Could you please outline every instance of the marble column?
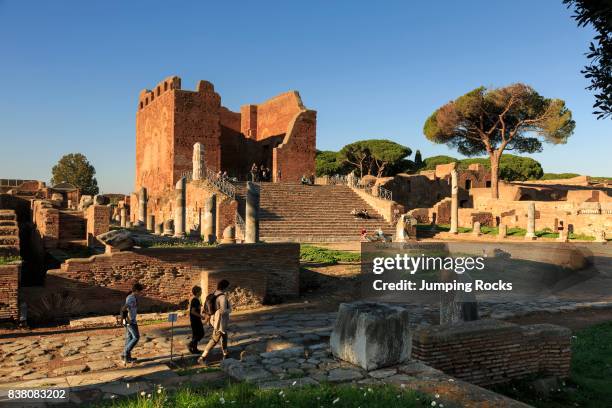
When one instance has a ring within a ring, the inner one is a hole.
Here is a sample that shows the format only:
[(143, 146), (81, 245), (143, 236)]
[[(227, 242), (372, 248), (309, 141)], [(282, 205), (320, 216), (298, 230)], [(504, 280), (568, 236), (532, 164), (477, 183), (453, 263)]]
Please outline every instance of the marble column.
[(202, 224), (203, 224), (202, 233), (202, 239), (212, 245), (216, 240), (216, 194), (213, 194), (205, 200), (204, 213)]
[(177, 181), (175, 188), (175, 195), (174, 226), (174, 237), (185, 237), (185, 228), (186, 210), (185, 206), (186, 202), (186, 179), (187, 178), (183, 177)]
[(506, 238), (507, 234), (507, 225), (502, 223), (498, 226), (498, 232), (497, 239), (502, 239)]
[(154, 223), (154, 229), (155, 227), (154, 234), (157, 235), (162, 235), (163, 233), (164, 223), (162, 222), (158, 222)]
[(168, 219), (170, 220), (165, 220), (163, 224), (163, 235), (168, 236), (172, 236), (174, 233), (174, 224), (172, 219)]
[(481, 234), (481, 225), (479, 221), (475, 221), (473, 225), (473, 229), (472, 234), (475, 236), (480, 236)]
[(451, 170), (451, 220), (450, 233), (454, 234), (458, 234), (458, 195), (459, 191), (458, 184), (458, 174), (456, 169)]
[(192, 165), (193, 166), (192, 171), (192, 180), (199, 180), (204, 178), (205, 161), (204, 150), (204, 145), (198, 142), (194, 144), (193, 148)]
[(527, 231), (525, 237), (526, 240), (534, 240), (536, 239), (535, 230), (535, 216), (536, 212), (535, 208), (535, 204), (534, 202), (530, 202), (528, 206), (527, 217)]
[(246, 206), (245, 221), (245, 243), (255, 243), (259, 241), (259, 213), (260, 193), (259, 186), (256, 184), (251, 182), (247, 182)]
[(227, 244), (231, 244), (236, 242), (235, 233), (235, 226), (233, 225), (229, 225), (224, 229), (223, 234), (222, 243)]
[(127, 211), (125, 207), (121, 207), (123, 208), (120, 208), (120, 226), (124, 228), (127, 226)]
[(147, 220), (147, 203), (148, 199), (147, 194), (147, 190), (145, 187), (141, 187), (139, 191), (139, 196), (138, 194), (139, 199), (138, 224), (138, 225), (142, 225), (144, 226)]
[(147, 216), (146, 229), (151, 232), (154, 232), (155, 226), (155, 218), (153, 214), (147, 214)]

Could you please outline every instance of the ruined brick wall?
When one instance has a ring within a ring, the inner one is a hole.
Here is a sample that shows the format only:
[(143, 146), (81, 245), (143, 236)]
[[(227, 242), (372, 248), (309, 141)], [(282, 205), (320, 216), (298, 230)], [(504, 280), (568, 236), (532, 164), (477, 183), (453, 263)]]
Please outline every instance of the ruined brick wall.
[(138, 191), (142, 185), (149, 189), (149, 194), (156, 195), (168, 189), (172, 185), (174, 178), (174, 135), (176, 102), (175, 101), (174, 88), (180, 88), (180, 77), (169, 77), (156, 86), (153, 91), (144, 90), (140, 93), (136, 117), (136, 174), (134, 191)]
[(20, 301), (19, 296), (19, 291), (21, 276), (21, 262), (17, 262), (5, 265), (0, 265), (0, 320), (17, 320), (19, 316), (19, 305)]
[[(204, 248), (152, 248), (96, 256), (86, 259), (71, 259), (62, 264), (60, 269), (48, 271), (45, 292), (63, 293), (76, 299), (83, 305), (82, 313), (116, 313), (132, 284), (137, 281), (146, 285), (139, 305), (140, 311), (183, 307), (189, 298), (191, 287), (197, 284), (202, 286), (205, 293), (212, 291), (219, 279), (228, 279), (233, 287), (239, 286), (251, 290), (259, 297), (274, 296), (288, 299), (299, 294), (299, 244), (278, 244), (241, 244)], [(36, 302), (33, 295), (28, 301)]]
[(316, 137), (316, 112), (311, 110), (308, 110), (298, 113), (290, 124), (282, 144), (277, 147), (273, 150), (273, 178), (275, 182), (283, 181), (296, 182), (300, 180), (303, 174), (309, 176), (315, 173)]
[(96, 236), (109, 231), (110, 225), (111, 207), (100, 205), (91, 205), (86, 209), (87, 229), (87, 236), (88, 246), (98, 246), (103, 244), (96, 239)]
[[(392, 192), (394, 200), (401, 204), (407, 209), (424, 208), (430, 208), (443, 199), (451, 196), (451, 178), (450, 174), (456, 163), (435, 166), (437, 170), (424, 172), (416, 175), (398, 174), (382, 186)], [(490, 189), (486, 188), (490, 186), (490, 174), (482, 165), (472, 164), (467, 169), (458, 171), (459, 199), (460, 207), (472, 207), (472, 191), (479, 189), (486, 190), (490, 196)]]
[[(604, 202), (586, 202), (580, 203), (564, 201), (536, 201), (536, 230), (543, 230), (547, 228), (556, 231), (559, 227), (570, 228), (575, 232), (594, 236), (599, 231), (603, 229), (608, 237), (612, 236), (612, 203)], [(511, 227), (526, 228), (529, 201), (514, 201), (496, 200), (489, 197), (479, 197), (474, 204), (474, 211), (491, 213), (494, 219)]]
[(522, 326), (506, 322), (491, 320), (481, 320), (450, 326), (431, 326), (418, 329), (413, 336), (412, 358), (417, 359), (448, 374), (471, 383), (484, 386), (498, 383), (502, 383), (540, 373), (565, 378), (569, 376), (571, 356), (570, 339), (571, 333), (569, 329), (549, 324)]
[(47, 200), (32, 200), (32, 219), (38, 239), (42, 242), (43, 247), (47, 249), (56, 248), (59, 242), (60, 236), (60, 214), (58, 209), (53, 207)]
[(180, 177), (181, 173), (192, 170), (193, 145), (198, 141), (204, 145), (205, 162), (207, 167), (218, 172), (220, 168), (220, 159), (221, 155), (220, 142), (221, 133), (220, 120), (221, 100), (219, 94), (215, 92), (214, 87), (209, 81), (199, 81), (195, 92), (182, 90), (176, 92), (176, 100), (174, 144), (174, 184)]
[(257, 140), (262, 140), (271, 136), (283, 135), (287, 133), (289, 125), (299, 113), (306, 110), (301, 100), (299, 93), (295, 91), (291, 91), (286, 93), (278, 95), (268, 100), (261, 104), (257, 105), (256, 110), (257, 115), (256, 124), (257, 128), (256, 137)]

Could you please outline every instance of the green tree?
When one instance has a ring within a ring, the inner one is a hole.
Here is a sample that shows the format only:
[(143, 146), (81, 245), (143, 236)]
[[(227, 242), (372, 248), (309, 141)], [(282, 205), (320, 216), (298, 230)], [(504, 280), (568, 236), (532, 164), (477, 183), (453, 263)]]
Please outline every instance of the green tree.
[(87, 195), (93, 195), (98, 194), (99, 190), (95, 174), (95, 169), (83, 154), (79, 153), (65, 154), (52, 169), (52, 174), (51, 183), (55, 185), (64, 182), (70, 183), (79, 188), (82, 194)]
[(423, 170), (435, 170), (436, 166), (442, 164), (446, 164), (454, 162), (458, 162), (461, 161), (451, 156), (441, 155), (437, 155), (439, 156), (434, 156), (427, 158), (423, 162)]
[(350, 165), (358, 170), (360, 177), (367, 174), (375, 175), (380, 177), (387, 173), (402, 160), (412, 153), (411, 149), (389, 140), (381, 139), (372, 139), (355, 142), (347, 145), (342, 148), (339, 153), (339, 161)]
[(568, 8), (573, 7), (575, 12), (573, 18), (577, 21), (578, 25), (584, 27), (590, 24), (594, 29), (596, 33), (594, 41), (590, 43), (587, 57), (591, 62), (581, 71), (592, 83), (587, 89), (595, 92), (594, 114), (600, 119), (612, 116), (612, 2), (608, 0), (562, 0)]
[[(529, 157), (520, 156), (508, 154), (503, 154), (500, 159), (499, 174), (500, 179), (508, 181), (521, 181), (539, 179), (543, 176), (544, 172), (541, 164), (537, 161)], [(459, 167), (463, 169), (468, 168), (470, 164), (476, 163), (481, 164), (486, 168), (490, 170), (490, 160), (487, 158), (472, 158), (470, 159), (464, 159), (459, 162)]]
[(415, 154), (414, 164), (416, 167), (417, 168), (421, 168), (423, 165), (423, 161), (422, 156), (420, 150), (417, 150)]
[(575, 123), (572, 119), (571, 111), (567, 109), (563, 100), (544, 98), (529, 86), (519, 83), (496, 89), (477, 88), (437, 109), (424, 123), (424, 134), (430, 140), (437, 143), (444, 143), (455, 148), (462, 154), (470, 156), (486, 153), (489, 157), (491, 169), (491, 196), (498, 199), (499, 161), (504, 150), (512, 150), (520, 152), (538, 152), (542, 150), (542, 140), (554, 144), (565, 143), (574, 130)]
[(315, 164), (316, 172), (317, 176), (332, 176), (338, 174), (346, 174), (349, 172), (347, 167), (339, 158), (339, 153), (332, 151), (317, 151), (315, 160)]

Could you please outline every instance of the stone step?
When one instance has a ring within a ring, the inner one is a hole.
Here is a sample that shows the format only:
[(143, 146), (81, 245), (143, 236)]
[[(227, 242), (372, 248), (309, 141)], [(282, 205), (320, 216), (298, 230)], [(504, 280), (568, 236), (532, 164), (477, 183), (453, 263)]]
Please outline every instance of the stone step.
[(15, 221), (17, 220), (15, 212), (11, 210), (0, 210), (0, 220), (7, 221)]
[(0, 245), (11, 246), (19, 246), (19, 237), (17, 236), (0, 236)]

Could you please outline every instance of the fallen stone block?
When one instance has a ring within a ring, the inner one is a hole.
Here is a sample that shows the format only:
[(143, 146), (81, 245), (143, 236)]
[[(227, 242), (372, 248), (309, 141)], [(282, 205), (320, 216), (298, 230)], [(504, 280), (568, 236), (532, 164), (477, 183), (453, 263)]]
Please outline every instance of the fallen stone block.
[(364, 302), (344, 303), (340, 305), (337, 318), (330, 339), (331, 353), (338, 358), (359, 366), (367, 370), (373, 370), (378, 368), (400, 364), (408, 360), (411, 354), (412, 332), (409, 326), (409, 312), (404, 308), (380, 303)]

